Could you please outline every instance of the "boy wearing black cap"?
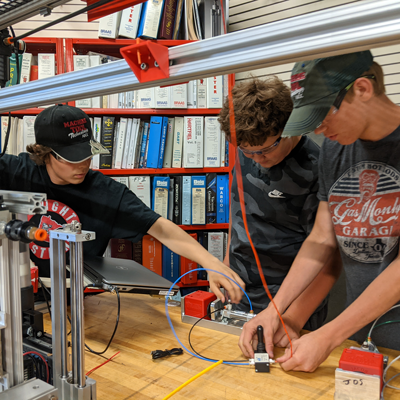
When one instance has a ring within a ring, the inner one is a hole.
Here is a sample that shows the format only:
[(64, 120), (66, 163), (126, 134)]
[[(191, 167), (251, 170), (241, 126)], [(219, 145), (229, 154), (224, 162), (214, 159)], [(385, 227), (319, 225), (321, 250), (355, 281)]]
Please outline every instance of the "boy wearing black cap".
[[(326, 137), (321, 150), (319, 164), (319, 196), (320, 202), (313, 230), (304, 243), (274, 301), (281, 313), (304, 291), (336, 249), (340, 249), (347, 282), (347, 308), (333, 321), (293, 342), (293, 358), (288, 349), (285, 355), (277, 360), (285, 370), (313, 371), (324, 361), (332, 350), (349, 337), (362, 343), (368, 336), (373, 321), (400, 301), (400, 261), (398, 252), (400, 231), (400, 162), (399, 158), (400, 134), (400, 108), (385, 96), (382, 68), (373, 59), (369, 50), (345, 55), (296, 63), (291, 79), (294, 110), (283, 132), (283, 136), (297, 136), (313, 131)], [(263, 324), (268, 353), (273, 356), (274, 334), (278, 328), (279, 322), (276, 311), (269, 307), (245, 326), (239, 344), (244, 354), (250, 355), (252, 338), (258, 324)], [(397, 325), (389, 323), (372, 331), (372, 340), (377, 345), (400, 350), (400, 337)], [(400, 308), (395, 308), (381, 317), (380, 322), (400, 320)]]
[[(123, 238), (136, 242), (148, 233), (175, 252), (196, 262), (207, 268), (221, 272), (245, 287), (239, 276), (205, 250), (201, 245), (176, 225), (151, 210), (126, 187), (101, 173), (90, 170), (90, 161), (95, 154), (107, 154), (108, 150), (94, 140), (89, 118), (83, 111), (77, 108), (61, 104), (46, 109), (37, 116), (34, 127), (36, 143), (26, 147), (29, 153), (22, 153), (18, 156), (4, 155), (0, 160), (0, 189), (5, 190), (37, 192), (47, 193), (49, 215), (44, 216), (36, 215), (39, 225), (49, 229), (54, 229), (73, 220), (80, 221), (84, 229), (96, 232), (96, 240), (83, 243), (84, 255), (102, 256), (110, 238)], [(228, 291), (233, 302), (238, 302), (243, 293), (233, 282), (219, 274), (209, 273), (210, 288), (220, 298), (224, 298), (219, 287), (223, 287)], [(41, 276), (49, 276), (49, 243), (33, 243), (31, 245), (32, 258), (39, 266)]]

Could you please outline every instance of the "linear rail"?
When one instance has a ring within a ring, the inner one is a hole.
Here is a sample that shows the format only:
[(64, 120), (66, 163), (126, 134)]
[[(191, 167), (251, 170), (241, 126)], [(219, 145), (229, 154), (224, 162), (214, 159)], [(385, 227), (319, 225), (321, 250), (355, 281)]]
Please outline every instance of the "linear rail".
[(134, 75), (125, 60), (69, 73), (0, 90), (0, 113), (41, 105), (74, 100), (95, 96), (145, 88), (160, 85), (168, 85), (211, 76), (240, 72), (307, 59), (330, 56), (400, 43), (400, 0), (368, 0), (357, 3), (320, 11), (204, 40), (175, 47), (169, 49), (169, 57), (172, 63), (170, 67), (170, 77), (159, 81), (140, 83)]
[(44, 205), (47, 199), (47, 195), (42, 193), (27, 192), (11, 191), (6, 191), (0, 190), (0, 203), (6, 206), (9, 211), (13, 213), (18, 213), (30, 215), (31, 214), (45, 214), (47, 211), (47, 207), (48, 206)]

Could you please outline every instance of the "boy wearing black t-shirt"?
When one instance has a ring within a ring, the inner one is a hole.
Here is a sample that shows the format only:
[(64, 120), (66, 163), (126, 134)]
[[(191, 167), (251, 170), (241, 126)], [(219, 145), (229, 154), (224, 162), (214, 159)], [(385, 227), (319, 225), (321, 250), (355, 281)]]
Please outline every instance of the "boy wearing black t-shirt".
[[(84, 255), (100, 256), (104, 253), (110, 238), (121, 238), (136, 242), (148, 233), (176, 253), (192, 260), (206, 268), (224, 273), (244, 288), (243, 281), (232, 271), (208, 252), (197, 242), (179, 227), (150, 209), (125, 186), (98, 172), (90, 170), (90, 161), (95, 154), (107, 154), (108, 150), (94, 140), (89, 118), (81, 109), (61, 104), (43, 110), (36, 118), (34, 127), (36, 143), (26, 147), (29, 153), (22, 153), (18, 156), (4, 155), (0, 160), (0, 189), (5, 190), (39, 192), (47, 194), (49, 215), (43, 217), (43, 225), (53, 230), (62, 224), (56, 220), (59, 216), (66, 224), (76, 219), (81, 222), (83, 229), (96, 232), (96, 240), (83, 243)], [(239, 302), (243, 293), (238, 286), (220, 274), (209, 272), (210, 289), (220, 298), (225, 299), (219, 287), (223, 287), (228, 291), (233, 302)], [(47, 261), (40, 264), (40, 276), (49, 276), (49, 256), (48, 245), (44, 243), (31, 243), (31, 251), (34, 258)], [(57, 213), (57, 217), (50, 213)]]

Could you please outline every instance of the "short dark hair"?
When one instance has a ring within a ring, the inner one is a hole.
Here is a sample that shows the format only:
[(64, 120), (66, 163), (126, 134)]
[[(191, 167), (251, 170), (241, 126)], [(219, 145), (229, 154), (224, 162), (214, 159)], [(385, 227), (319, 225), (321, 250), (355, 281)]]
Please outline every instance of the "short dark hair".
[(38, 165), (44, 165), (50, 156), (52, 149), (49, 147), (34, 143), (36, 144), (31, 144), (26, 146), (26, 149), (29, 154), (31, 159)]
[[(252, 77), (252, 79), (239, 83), (232, 89), (232, 93), (235, 117), (235, 122), (237, 141), (237, 145), (245, 144), (252, 146), (258, 146), (264, 144), (268, 137), (275, 136), (281, 133), (291, 113), (293, 106), (289, 87), (285, 85), (283, 81), (276, 77), (261, 79)], [(225, 133), (227, 139), (231, 142), (231, 136), (229, 112), (229, 101), (226, 99), (218, 119), (222, 129)]]

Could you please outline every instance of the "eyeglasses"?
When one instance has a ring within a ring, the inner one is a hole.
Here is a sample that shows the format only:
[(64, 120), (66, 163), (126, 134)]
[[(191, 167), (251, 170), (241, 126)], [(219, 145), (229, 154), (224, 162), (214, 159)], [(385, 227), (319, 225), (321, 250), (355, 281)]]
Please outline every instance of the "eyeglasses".
[(246, 150), (238, 146), (239, 150), (244, 154), (248, 156), (260, 155), (264, 155), (269, 153), (273, 151), (279, 144), (282, 138), (283, 137), (279, 137), (273, 144), (262, 149), (257, 151), (252, 151)]
[[(333, 113), (335, 114), (339, 109), (346, 95), (351, 88), (354, 84), (356, 80), (354, 80), (354, 81), (340, 91), (333, 104), (332, 105), (334, 108)], [(375, 79), (375, 76), (373, 75), (366, 75), (358, 78), (356, 79), (362, 78)]]

